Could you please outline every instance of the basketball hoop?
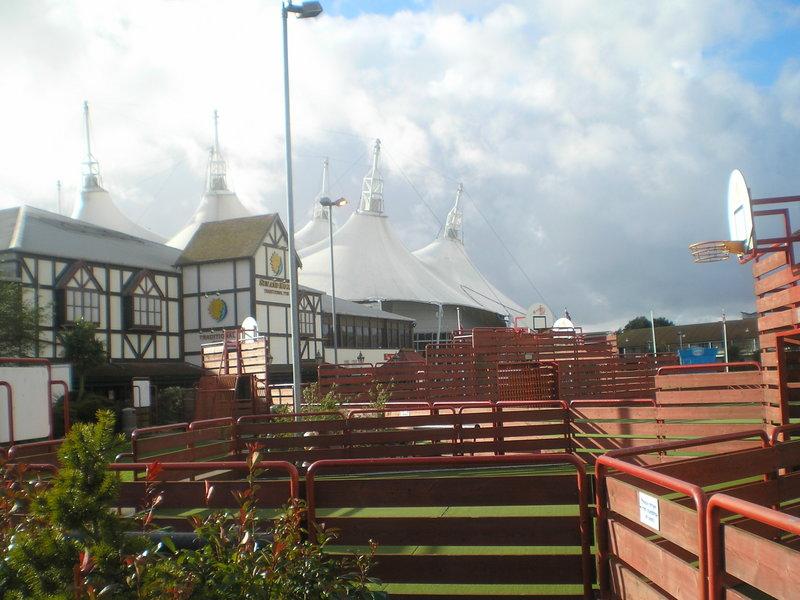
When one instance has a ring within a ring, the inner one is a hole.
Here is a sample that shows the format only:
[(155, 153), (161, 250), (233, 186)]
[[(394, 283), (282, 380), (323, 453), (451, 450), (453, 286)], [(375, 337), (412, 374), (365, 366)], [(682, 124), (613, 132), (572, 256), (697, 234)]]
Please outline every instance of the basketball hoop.
[(744, 243), (735, 241), (707, 241), (694, 243), (689, 245), (689, 249), (695, 263), (706, 263), (727, 260), (731, 254), (743, 255), (745, 251)]

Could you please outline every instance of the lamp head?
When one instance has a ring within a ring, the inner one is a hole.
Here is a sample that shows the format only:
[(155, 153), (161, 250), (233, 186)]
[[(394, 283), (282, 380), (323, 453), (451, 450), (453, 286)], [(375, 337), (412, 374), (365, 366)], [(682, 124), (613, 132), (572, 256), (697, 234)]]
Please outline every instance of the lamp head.
[(324, 11), (319, 1), (305, 1), (299, 5), (295, 5), (290, 2), (284, 6), (284, 10), (291, 12), (296, 14), (298, 18), (313, 18), (318, 16)]
[(332, 200), (327, 197), (322, 197), (319, 201), (320, 205), (327, 207), (340, 207), (346, 205), (348, 202), (346, 198), (342, 197), (336, 200)]

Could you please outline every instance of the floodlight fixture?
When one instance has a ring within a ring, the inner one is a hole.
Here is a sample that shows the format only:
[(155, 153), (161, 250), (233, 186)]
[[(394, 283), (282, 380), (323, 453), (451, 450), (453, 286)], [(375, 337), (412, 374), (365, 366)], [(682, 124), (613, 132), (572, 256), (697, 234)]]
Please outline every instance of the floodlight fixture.
[(322, 197), (319, 201), (320, 205), (326, 207), (340, 207), (344, 206), (348, 204), (347, 198), (341, 197), (336, 200), (332, 200), (327, 197)]
[(299, 5), (295, 5), (290, 2), (290, 3), (284, 5), (284, 11), (296, 14), (297, 18), (314, 18), (320, 15), (324, 11), (319, 1), (307, 1), (302, 3)]

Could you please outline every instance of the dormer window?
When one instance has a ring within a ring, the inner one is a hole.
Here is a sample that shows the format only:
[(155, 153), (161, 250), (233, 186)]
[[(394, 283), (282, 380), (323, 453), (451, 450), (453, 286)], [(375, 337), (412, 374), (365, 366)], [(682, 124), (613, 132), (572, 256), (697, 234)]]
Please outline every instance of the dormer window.
[(162, 326), (162, 318), (163, 294), (150, 272), (143, 270), (133, 277), (123, 290), (127, 329), (150, 330), (160, 330)]
[(59, 294), (59, 313), (63, 324), (72, 324), (82, 320), (96, 324), (100, 324), (100, 301), (102, 289), (88, 265), (81, 260), (68, 268), (60, 278), (57, 286)]

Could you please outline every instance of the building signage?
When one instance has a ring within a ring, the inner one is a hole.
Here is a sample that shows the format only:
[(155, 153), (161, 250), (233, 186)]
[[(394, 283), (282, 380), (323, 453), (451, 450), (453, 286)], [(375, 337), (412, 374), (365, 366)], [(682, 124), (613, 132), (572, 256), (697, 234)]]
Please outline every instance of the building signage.
[(215, 321), (219, 322), (225, 319), (228, 312), (228, 308), (226, 303), (223, 299), (219, 298), (214, 298), (209, 304), (208, 309), (208, 313)]
[(259, 279), (259, 286), (266, 288), (268, 292), (276, 293), (277, 294), (288, 295), (290, 287), (289, 283), (285, 281), (279, 281), (267, 279)]
[(638, 499), (640, 514), (640, 522), (645, 525), (657, 531), (659, 530), (659, 507), (658, 498), (638, 490)]
[(269, 258), (269, 262), (270, 274), (275, 277), (280, 277), (282, 274), (284, 269), (283, 258), (277, 251), (273, 251)]
[(199, 333), (199, 337), (201, 343), (214, 343), (223, 341), (224, 334), (220, 332), (210, 332)]

